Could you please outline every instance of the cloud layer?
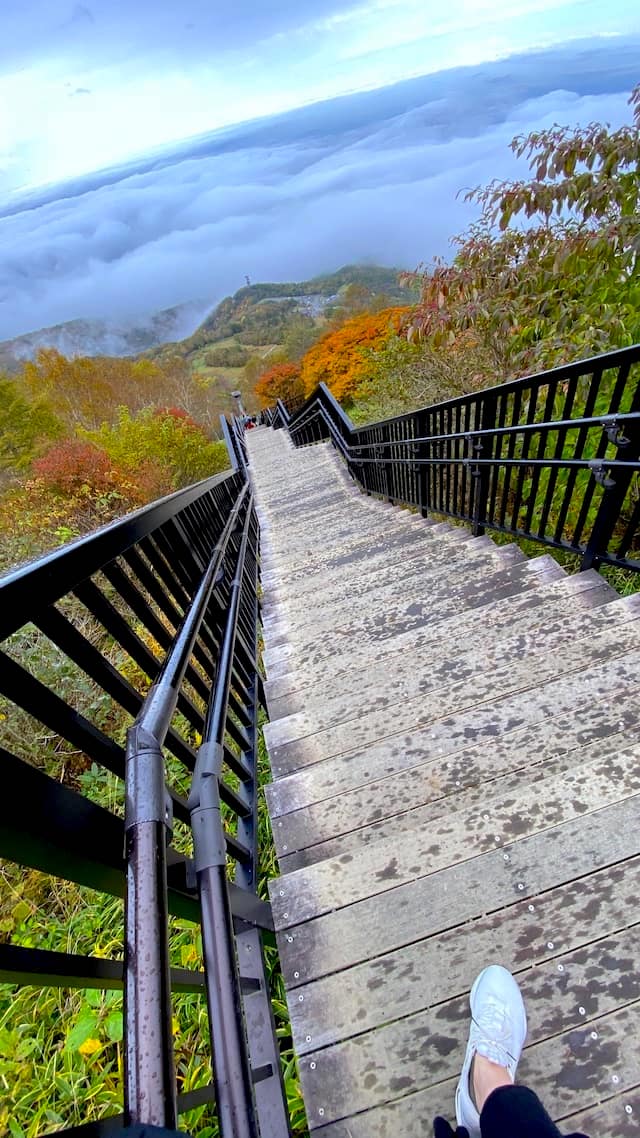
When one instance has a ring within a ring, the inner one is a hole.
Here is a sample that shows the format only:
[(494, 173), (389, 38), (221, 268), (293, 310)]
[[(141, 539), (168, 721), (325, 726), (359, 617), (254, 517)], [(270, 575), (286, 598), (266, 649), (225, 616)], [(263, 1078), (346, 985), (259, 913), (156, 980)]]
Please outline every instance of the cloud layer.
[(456, 197), (459, 190), (495, 178), (513, 177), (518, 168), (507, 146), (513, 135), (556, 122), (629, 121), (627, 97), (636, 77), (637, 43), (619, 41), (517, 57), (478, 68), (444, 72), (377, 91), (355, 95), (213, 134), (134, 163), (24, 198), (0, 215), (0, 339), (79, 316), (121, 319), (196, 298), (210, 297), (212, 302), (243, 284), (246, 274), (253, 280), (301, 279), (362, 258), (410, 267), (448, 249), (448, 238), (467, 223), (471, 210)]
[(525, 51), (558, 45), (576, 37), (640, 35), (640, 8), (635, 0), (508, 0), (454, 0), (438, 5), (420, 0), (214, 0), (25, 0), (3, 0), (0, 45), (0, 195), (54, 182), (134, 157), (146, 150), (226, 125), (284, 111), (341, 94), (384, 87), (400, 80), (465, 65), (476, 65)]

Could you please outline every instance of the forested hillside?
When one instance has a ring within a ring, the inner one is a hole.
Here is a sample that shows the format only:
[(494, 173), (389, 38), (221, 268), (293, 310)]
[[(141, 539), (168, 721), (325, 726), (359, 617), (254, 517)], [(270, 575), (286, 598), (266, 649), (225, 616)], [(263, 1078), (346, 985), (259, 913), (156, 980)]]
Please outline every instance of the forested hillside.
[(332, 324), (360, 310), (388, 304), (391, 297), (410, 294), (410, 289), (398, 283), (398, 272), (374, 266), (349, 266), (336, 273), (301, 283), (248, 285), (221, 303), (191, 337), (133, 357), (65, 355), (55, 348), (43, 348), (0, 378), (0, 489), (3, 507), (0, 523), (0, 568), (4, 569), (74, 537), (124, 512), (225, 467), (226, 451), (218, 439), (220, 413), (233, 410), (232, 390), (242, 390), (249, 410), (258, 407), (252, 386), (264, 365), (285, 357), (297, 358)]
[(399, 270), (355, 265), (303, 282), (249, 284), (221, 302), (192, 335), (185, 339), (150, 351), (145, 355), (163, 365), (178, 357), (207, 389), (212, 402), (222, 410), (229, 409), (231, 390), (240, 390), (249, 411), (257, 408), (254, 387), (258, 375), (267, 368), (289, 360), (296, 360), (332, 325), (357, 312), (377, 309), (400, 300), (417, 299), (418, 289), (408, 280), (401, 284)]

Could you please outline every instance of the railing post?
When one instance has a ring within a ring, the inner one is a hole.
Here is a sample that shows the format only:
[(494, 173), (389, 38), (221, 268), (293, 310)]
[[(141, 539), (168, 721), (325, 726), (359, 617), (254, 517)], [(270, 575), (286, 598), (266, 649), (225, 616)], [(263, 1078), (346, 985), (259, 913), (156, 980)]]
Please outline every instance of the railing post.
[[(623, 507), (628, 490), (636, 471), (632, 467), (615, 469), (611, 478), (606, 475), (607, 465), (606, 458), (592, 463), (593, 475), (604, 488), (602, 499), (581, 561), (580, 570), (599, 569), (603, 557), (607, 552)], [(614, 422), (608, 424), (609, 439), (623, 455), (637, 458), (640, 447), (640, 420), (627, 420), (624, 425), (625, 436), (621, 435)], [(640, 386), (635, 394), (631, 411), (640, 410)]]
[(152, 736), (136, 725), (128, 731), (126, 766), (126, 807), (125, 820), (127, 879), (125, 910), (125, 1096), (125, 1116), (127, 1124), (143, 1123), (174, 1128), (177, 1120), (176, 1083), (173, 1059), (167, 909), (166, 844), (168, 829), (167, 796), (164, 779), (164, 761), (160, 746)]
[(200, 747), (194, 783), (196, 804), (192, 810), (195, 865), (201, 908), (203, 950), (216, 1097), (221, 1135), (236, 1138), (257, 1138), (254, 1096), (249, 1058), (244, 1031), (241, 986), (234, 944), (234, 926), (230, 907), (226, 867), (227, 855), (219, 792), (219, 781), (223, 757), (223, 744), (207, 739)]
[[(431, 489), (430, 468), (426, 461), (417, 465), (418, 503), (422, 516), (427, 518), (431, 503), (430, 491)], [(428, 417), (425, 412), (419, 412), (417, 416), (416, 429), (417, 437), (420, 438), (429, 435)], [(429, 444), (417, 442), (415, 447), (417, 459), (428, 459)]]
[[(484, 536), (489, 490), (491, 481), (492, 465), (488, 463), (478, 464), (472, 472), (473, 478), (473, 536)], [(495, 428), (497, 407), (496, 397), (487, 396), (480, 403), (480, 422), (477, 429), (484, 431), (491, 431)], [(486, 435), (474, 436), (471, 431), (472, 445), (476, 459), (493, 457), (496, 440), (495, 435)]]

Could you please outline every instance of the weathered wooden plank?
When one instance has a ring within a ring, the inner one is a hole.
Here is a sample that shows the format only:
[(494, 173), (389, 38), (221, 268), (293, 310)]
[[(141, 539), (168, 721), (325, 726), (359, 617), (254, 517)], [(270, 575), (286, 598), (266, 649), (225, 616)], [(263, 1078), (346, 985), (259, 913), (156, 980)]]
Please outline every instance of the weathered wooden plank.
[[(598, 1105), (603, 1099), (617, 1097), (625, 1104), (629, 1101), (623, 1092), (636, 1086), (640, 1077), (640, 1003), (636, 1002), (603, 1017), (526, 1048), (518, 1072), (518, 1080), (538, 1091), (552, 1118), (561, 1119)], [(457, 1076), (431, 1087), (329, 1125), (324, 1125), (324, 1108), (320, 1106), (308, 1114), (310, 1128), (328, 1138), (424, 1138), (436, 1114), (452, 1117)], [(616, 1085), (611, 1082), (614, 1072), (619, 1081)], [(396, 1096), (403, 1091), (399, 1086)]]
[[(593, 615), (593, 625), (580, 634), (559, 639), (535, 652), (512, 651), (501, 666), (474, 667), (472, 662), (461, 667), (462, 677), (458, 677), (457, 662), (442, 663), (416, 682), (417, 691), (388, 704), (380, 692), (370, 708), (365, 697), (363, 706), (359, 708), (350, 695), (334, 703), (334, 713), (324, 725), (322, 707), (296, 713), (265, 725), (265, 737), (270, 753), (281, 771), (292, 761), (295, 770), (299, 749), (304, 749), (305, 762), (320, 761), (390, 737), (400, 731), (407, 732), (448, 715), (458, 714), (466, 709), (478, 707), (509, 694), (538, 688), (556, 678), (587, 670), (593, 665), (626, 655), (640, 646), (640, 610), (636, 601), (634, 612), (621, 606), (614, 621), (602, 617), (601, 628), (596, 625), (598, 609)], [(610, 606), (603, 606), (604, 614)]]
[[(290, 589), (303, 590), (312, 596), (316, 585), (326, 586), (327, 577), (336, 578), (343, 574), (366, 571), (370, 563), (378, 567), (392, 555), (402, 557), (405, 549), (416, 543), (425, 544), (427, 530), (404, 528), (390, 531), (383, 538), (372, 538), (369, 542), (363, 541), (345, 553), (329, 549), (325, 550), (325, 560), (319, 564), (300, 568), (284, 576), (276, 573), (261, 572), (261, 582), (267, 597), (285, 596)], [(429, 537), (435, 549), (450, 539), (438, 536), (437, 541)]]
[[(452, 608), (480, 608), (487, 603), (533, 587), (540, 579), (557, 580), (565, 573), (553, 559), (546, 555), (533, 560), (459, 581), (450, 582), (450, 591), (443, 587), (434, 587), (430, 595), (400, 596), (389, 602), (383, 609), (361, 615), (356, 612), (350, 620), (326, 631), (314, 641), (296, 650), (296, 657), (301, 660), (316, 661), (337, 651), (354, 638), (367, 636), (376, 644), (400, 633), (447, 617)], [(278, 637), (270, 640), (266, 665), (274, 658)]]
[[(372, 565), (368, 560), (366, 565), (326, 571), (323, 575), (317, 574), (312, 593), (307, 591), (300, 595), (297, 590), (280, 589), (280, 602), (278, 611), (292, 623), (307, 623), (311, 609), (329, 605), (340, 611), (360, 589), (389, 588), (392, 582), (409, 581), (419, 573), (423, 574), (426, 590), (432, 576), (440, 581), (447, 569), (481, 553), (492, 556), (497, 564), (526, 560), (516, 545), (496, 546), (489, 538), (479, 537), (462, 541), (454, 538), (448, 533), (441, 535), (428, 527), (422, 532), (421, 525), (409, 532), (415, 540), (414, 546), (405, 546), (401, 558), (394, 547), (378, 557)], [(270, 612), (269, 617), (277, 615)]]
[(598, 1106), (578, 1111), (558, 1121), (564, 1133), (577, 1133), (595, 1136), (595, 1138), (636, 1138), (640, 1132), (640, 1086), (630, 1091), (626, 1091)]
[(392, 544), (398, 549), (407, 538), (408, 532), (405, 528), (389, 527), (384, 534), (355, 534), (344, 544), (331, 546), (324, 559), (320, 554), (303, 558), (298, 566), (287, 566), (282, 564), (269, 568), (261, 568), (261, 582), (267, 596), (274, 586), (281, 590), (284, 586), (295, 588), (298, 581), (302, 578), (326, 580), (327, 573), (333, 572), (333, 568), (338, 559), (358, 561), (363, 562), (382, 547), (388, 548)]
[(354, 498), (332, 478), (324, 478), (301, 485), (298, 483), (295, 499), (290, 499), (284, 504), (280, 502), (274, 507), (261, 506), (261, 531), (267, 534), (281, 535), (290, 534), (304, 527), (304, 514), (320, 512), (329, 519), (336, 513), (343, 513), (354, 505)]
[[(302, 505), (309, 509), (320, 508), (328, 502), (333, 505), (336, 500), (346, 498), (346, 489), (337, 482), (333, 468), (327, 464), (320, 465), (308, 471), (303, 470), (296, 464), (295, 476), (289, 478), (289, 484), (275, 483), (272, 493), (266, 494), (264, 486), (259, 485), (257, 491), (257, 499), (264, 522), (283, 523), (290, 517), (295, 517), (295, 511)], [(288, 456), (283, 460), (288, 464)], [(290, 489), (293, 483), (295, 490)]]
[[(294, 555), (274, 557), (270, 556), (267, 548), (261, 561), (261, 575), (266, 590), (276, 581), (280, 584), (287, 584), (290, 577), (302, 570), (311, 574), (324, 572), (325, 562), (323, 554), (324, 543), (318, 541), (318, 527), (311, 527), (306, 536), (299, 544)], [(362, 548), (368, 549), (376, 540), (391, 536), (389, 531), (405, 535), (406, 529), (396, 524), (388, 525), (381, 521), (372, 533), (371, 525), (353, 526), (346, 526), (344, 535), (334, 535), (331, 539), (329, 547), (334, 553), (350, 553)]]
[[(299, 695), (279, 700), (268, 697), (271, 724), (294, 715), (303, 717), (290, 722), (300, 724), (307, 732), (321, 730), (350, 718), (363, 715), (370, 709), (407, 701), (431, 691), (449, 686), (452, 681), (474, 683), (478, 675), (496, 672), (550, 652), (565, 652), (571, 644), (607, 630), (614, 631), (628, 621), (640, 618), (640, 593), (595, 608), (566, 611), (555, 620), (547, 618), (531, 629), (522, 631), (518, 629), (496, 641), (489, 638), (478, 645), (462, 645), (459, 654), (437, 655), (430, 651), (428, 667), (417, 665), (416, 660), (403, 653), (371, 663), (365, 674), (343, 676), (336, 690), (319, 691), (314, 685)], [(287, 737), (283, 730), (278, 740), (283, 742)]]
[(376, 503), (354, 489), (344, 486), (332, 476), (326, 476), (320, 482), (308, 481), (300, 487), (296, 476), (294, 480), (296, 488), (293, 495), (284, 501), (280, 500), (268, 507), (261, 505), (261, 528), (278, 538), (282, 546), (291, 545), (294, 534), (304, 531), (313, 515), (319, 515), (330, 520), (340, 513), (344, 515), (350, 511), (356, 517), (378, 518), (391, 513), (397, 520), (415, 516), (386, 504)]
[(443, 575), (452, 581), (463, 573), (467, 565), (469, 572), (497, 572), (518, 560), (511, 553), (511, 547), (506, 547), (510, 556), (479, 546), (467, 555), (460, 552), (464, 543), (453, 543), (453, 554), (439, 544), (433, 551), (426, 549), (424, 541), (410, 550), (411, 556), (402, 559), (403, 564), (384, 565), (382, 569), (375, 569), (345, 581), (345, 600), (332, 597), (332, 590), (335, 586), (335, 576), (332, 572), (318, 579), (318, 589), (310, 598), (304, 609), (291, 612), (274, 598), (270, 598), (268, 610), (263, 613), (264, 638), (270, 652), (285, 637), (295, 644), (302, 644), (312, 639), (314, 623), (317, 623), (319, 635), (331, 626), (331, 616), (335, 616), (334, 624), (339, 625), (356, 611), (361, 617), (379, 603), (383, 609), (387, 598), (394, 599), (400, 593), (408, 600), (415, 596), (419, 598), (428, 595), (433, 581), (440, 587)]
[[(318, 519), (326, 520), (328, 532), (341, 526), (350, 516), (354, 524), (362, 525), (366, 523), (373, 527), (389, 522), (397, 527), (416, 528), (426, 532), (429, 528), (418, 515), (398, 510), (391, 505), (373, 504), (364, 497), (350, 494), (334, 485), (330, 486), (322, 484), (312, 493), (302, 493), (292, 504), (287, 506), (282, 520), (260, 507), (261, 527), (272, 545), (284, 556), (295, 551), (308, 539), (309, 527)], [(325, 508), (322, 503), (330, 498), (332, 502)]]
[[(303, 667), (295, 670), (295, 662), (285, 662), (279, 666), (274, 664), (269, 670), (268, 693), (274, 699), (299, 689), (301, 700), (311, 691), (321, 687), (328, 693), (339, 689), (355, 673), (365, 676), (370, 667), (387, 667), (391, 677), (399, 659), (418, 661), (417, 670), (421, 673), (427, 671), (421, 661), (450, 656), (453, 637), (469, 649), (479, 651), (483, 646), (495, 645), (512, 634), (514, 622), (523, 636), (546, 620), (552, 624), (584, 608), (597, 607), (616, 599), (616, 595), (597, 573), (589, 572), (538, 587), (524, 595), (486, 606), (480, 622), (476, 610), (449, 613), (446, 619), (433, 626), (418, 629), (392, 639), (365, 658), (361, 658), (362, 644), (353, 644), (350, 651), (320, 662), (312, 671)], [(518, 605), (517, 612), (511, 613), (512, 604)]]
[(495, 848), (495, 834), (512, 847), (529, 837), (640, 793), (640, 747), (639, 743), (624, 752), (600, 758), (493, 800), (488, 812), (456, 811), (434, 821), (428, 829), (413, 830), (409, 841), (398, 841), (398, 834), (354, 852), (338, 856), (289, 873), (278, 880), (287, 895), (283, 900), (277, 891), (272, 903), (276, 928), (302, 922), (384, 893), (444, 868), (474, 858)]
[[(470, 1013), (468, 991), (431, 1009), (397, 1020), (333, 1046), (304, 1054), (300, 1067), (304, 1098), (310, 1115), (318, 1118), (318, 1108), (323, 1106), (325, 1123), (389, 1102), (401, 1092), (408, 1095), (458, 1075), (468, 1035)], [(556, 1035), (580, 1028), (640, 999), (640, 974), (635, 967), (639, 930), (637, 926), (517, 974), (528, 1018), (527, 1048)], [(594, 1047), (594, 1063), (607, 1062), (602, 1048)], [(585, 1000), (598, 1010), (587, 1012)]]
[[(638, 918), (637, 896), (640, 885), (640, 857), (635, 857), (554, 888), (535, 898), (516, 901), (507, 907), (431, 936), (425, 926), (423, 939), (343, 971), (294, 987), (300, 983), (294, 977), (289, 1002), (294, 1043), (299, 1056), (370, 1030), (388, 1021), (411, 1015), (469, 991), (475, 977), (489, 961), (501, 961), (515, 973), (589, 945), (596, 936), (617, 934)], [(579, 1002), (591, 1014), (599, 1014), (601, 1007), (588, 994)]]
[[(289, 987), (295, 979), (303, 982), (347, 968), (418, 940), (427, 929), (432, 934), (537, 894), (590, 872), (594, 868), (634, 856), (640, 849), (640, 802), (635, 797), (533, 836), (414, 881), (303, 924), (291, 926), (279, 907), (286, 931), (278, 937), (283, 974)], [(279, 903), (287, 897), (287, 881), (274, 881), (270, 891)]]
[(356, 500), (346, 489), (337, 482), (330, 467), (323, 467), (309, 473), (302, 474), (300, 470), (296, 470), (294, 476), (291, 480), (295, 486), (295, 492), (285, 494), (281, 491), (267, 500), (262, 489), (258, 490), (257, 499), (261, 516), (261, 527), (284, 532), (290, 520), (293, 526), (300, 526), (303, 511), (312, 512), (324, 510), (328, 513), (347, 502), (352, 502)]
[[(400, 566), (390, 566), (379, 580), (370, 581), (367, 577), (361, 581), (355, 606), (361, 620), (368, 610), (380, 612), (396, 602), (400, 593), (406, 602), (427, 597), (434, 604), (439, 597), (454, 589), (458, 580), (465, 581), (472, 575), (499, 572), (517, 564), (527, 565), (516, 546), (499, 547), (475, 543), (458, 544), (436, 556), (409, 561)], [(264, 625), (265, 641), (271, 645), (279, 635), (285, 635), (292, 643), (303, 644), (313, 640), (314, 634), (320, 636), (349, 619), (354, 611), (354, 600), (352, 596), (332, 598), (325, 593), (306, 608), (303, 612), (274, 614)]]
[[(640, 682), (640, 660), (635, 652), (572, 675), (555, 679), (537, 689), (507, 695), (483, 706), (451, 715), (404, 735), (399, 734), (377, 744), (314, 764), (315, 752), (310, 750), (311, 764), (291, 774), (280, 765), (276, 747), (271, 754), (272, 772), (279, 781), (267, 790), (270, 811), (274, 817), (365, 785), (372, 785), (374, 781), (439, 758), (451, 761), (454, 754), (484, 740), (491, 745), (502, 735), (561, 714), (579, 711), (593, 700), (610, 702), (616, 698), (616, 694), (637, 687)], [(302, 740), (295, 760), (304, 767), (304, 750), (308, 741)]]
[[(346, 852), (351, 852), (398, 834), (429, 828), (436, 819), (453, 812), (467, 811), (491, 814), (493, 801), (599, 757), (621, 752), (640, 738), (640, 688), (634, 689), (612, 709), (603, 709), (601, 704), (585, 709), (592, 727), (572, 715), (542, 722), (523, 732), (511, 733), (522, 738), (521, 748), (509, 735), (498, 740), (491, 752), (485, 747), (469, 748), (455, 765), (433, 762), (427, 769), (413, 768), (388, 781), (389, 801), (384, 789), (385, 779), (372, 784), (377, 805), (371, 807), (368, 786), (277, 819), (273, 831), (282, 874)], [(503, 765), (494, 751), (504, 754)], [(328, 832), (336, 835), (320, 840)], [(381, 820), (367, 821), (373, 815)]]
[[(371, 544), (393, 532), (405, 533), (412, 528), (422, 528), (419, 520), (411, 517), (403, 518), (383, 513), (373, 521), (367, 517), (346, 520), (330, 534), (329, 544), (333, 554), (344, 553), (354, 550), (362, 543)], [(270, 566), (271, 570), (277, 569), (278, 575), (284, 580), (298, 569), (313, 571), (314, 566), (320, 568), (324, 564), (326, 545), (319, 537), (318, 525), (314, 526), (310, 521), (308, 527), (301, 535), (296, 545), (279, 553), (278, 557), (273, 557)], [(425, 529), (424, 533), (431, 532)]]
[(519, 557), (511, 553), (512, 547), (505, 547), (507, 553), (481, 546), (475, 547), (468, 554), (460, 552), (464, 549), (463, 543), (454, 543), (452, 551), (445, 549), (441, 543), (431, 551), (423, 541), (410, 548), (406, 556), (396, 562), (391, 562), (337, 582), (332, 571), (318, 579), (318, 589), (311, 595), (303, 608), (292, 610), (274, 598), (270, 598), (268, 610), (263, 614), (263, 627), (266, 641), (271, 647), (280, 635), (286, 634), (296, 643), (310, 638), (315, 621), (321, 633), (334, 613), (337, 624), (351, 617), (355, 608), (360, 616), (378, 599), (381, 607), (400, 592), (408, 597), (429, 595), (432, 582), (439, 583), (443, 576), (452, 580), (463, 572), (466, 564), (471, 572), (496, 571), (516, 562)]
[(452, 548), (474, 540), (470, 531), (455, 529), (443, 523), (430, 522), (426, 519), (414, 519), (411, 525), (402, 524), (388, 529), (388, 543), (382, 538), (372, 538), (370, 547), (363, 550), (356, 549), (345, 553), (328, 548), (324, 548), (325, 560), (306, 574), (303, 569), (292, 570), (287, 576), (286, 580), (273, 577), (269, 583), (270, 587), (285, 592), (291, 592), (291, 586), (295, 586), (295, 596), (311, 595), (318, 579), (324, 580), (326, 570), (330, 570), (335, 579), (342, 575), (351, 576), (364, 568), (372, 558), (388, 559), (394, 549), (409, 538), (423, 540), (433, 549), (446, 545)]
[(579, 593), (587, 605), (592, 597), (600, 604), (607, 596), (610, 600), (613, 592), (594, 571), (583, 574), (546, 581), (538, 578), (519, 594), (490, 599), (479, 613), (478, 608), (464, 609), (452, 608), (425, 626), (419, 626), (404, 633), (397, 632), (392, 639), (381, 641), (371, 634), (363, 635), (360, 640), (351, 642), (331, 657), (320, 655), (317, 659), (312, 650), (303, 653), (295, 653), (291, 645), (274, 649), (266, 662), (270, 680), (292, 669), (308, 678), (307, 682), (321, 682), (321, 678), (328, 675), (337, 675), (351, 668), (365, 671), (369, 661), (403, 649), (429, 653), (429, 640), (445, 634), (460, 636), (460, 642), (479, 641), (485, 631), (491, 629), (491, 636), (501, 629), (512, 628), (514, 622), (522, 622), (523, 628), (531, 617), (531, 610), (560, 597), (576, 597)]
[[(469, 538), (466, 542), (433, 534), (428, 526), (425, 531), (418, 529), (408, 531), (400, 553), (397, 545), (369, 557), (365, 562), (320, 572), (312, 578), (313, 587), (293, 590), (276, 585), (269, 589), (266, 616), (281, 614), (290, 619), (305, 619), (312, 606), (317, 607), (324, 604), (342, 604), (357, 595), (364, 586), (370, 589), (376, 585), (384, 585), (394, 578), (401, 578), (407, 573), (416, 571), (421, 564), (423, 572), (428, 572), (433, 565), (453, 562), (477, 549), (495, 552), (499, 548), (487, 538)], [(524, 556), (517, 546), (503, 546), (514, 560), (523, 560)]]
[[(367, 578), (385, 568), (389, 562), (429, 556), (430, 550), (441, 549), (445, 542), (426, 537), (428, 529), (424, 532), (418, 529), (411, 529), (399, 534), (388, 545), (377, 542), (370, 547), (376, 552), (367, 551), (368, 555), (344, 566), (332, 567), (324, 565), (292, 585), (282, 581), (275, 572), (270, 575), (271, 583), (264, 588), (266, 615), (278, 612), (293, 613), (325, 596), (330, 600), (333, 588), (339, 585), (345, 587), (352, 586), (361, 578)], [(459, 546), (464, 543), (452, 542), (452, 546)], [(303, 585), (312, 587), (303, 589)]]
[[(334, 538), (340, 539), (349, 525), (362, 529), (366, 526), (374, 528), (390, 522), (399, 527), (423, 529), (422, 524), (412, 515), (406, 515), (389, 506), (372, 510), (370, 506), (341, 491), (328, 495), (324, 490), (318, 500), (318, 506), (314, 509), (314, 500), (302, 499), (288, 514), (288, 521), (283, 525), (265, 518), (260, 530), (272, 548), (272, 555), (282, 560), (297, 554), (302, 545), (308, 544), (310, 531), (321, 518), (323, 529), (323, 542), (328, 546)], [(332, 499), (330, 506), (322, 505)], [(314, 547), (314, 553), (318, 552), (317, 543)], [(429, 527), (424, 527), (424, 532), (429, 532)]]

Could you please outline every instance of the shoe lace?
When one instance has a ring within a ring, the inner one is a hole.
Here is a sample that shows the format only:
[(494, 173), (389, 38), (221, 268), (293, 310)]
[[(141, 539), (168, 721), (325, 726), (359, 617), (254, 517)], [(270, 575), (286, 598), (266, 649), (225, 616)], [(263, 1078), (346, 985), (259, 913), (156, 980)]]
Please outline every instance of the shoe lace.
[(504, 1066), (509, 1065), (504, 1062), (505, 1058), (513, 1063), (517, 1061), (505, 1045), (511, 1034), (511, 1026), (508, 1013), (503, 1006), (492, 1000), (487, 1000), (483, 1005), (481, 1012), (478, 1016), (473, 1018), (479, 1033), (476, 1039), (476, 1051), (492, 1061)]

